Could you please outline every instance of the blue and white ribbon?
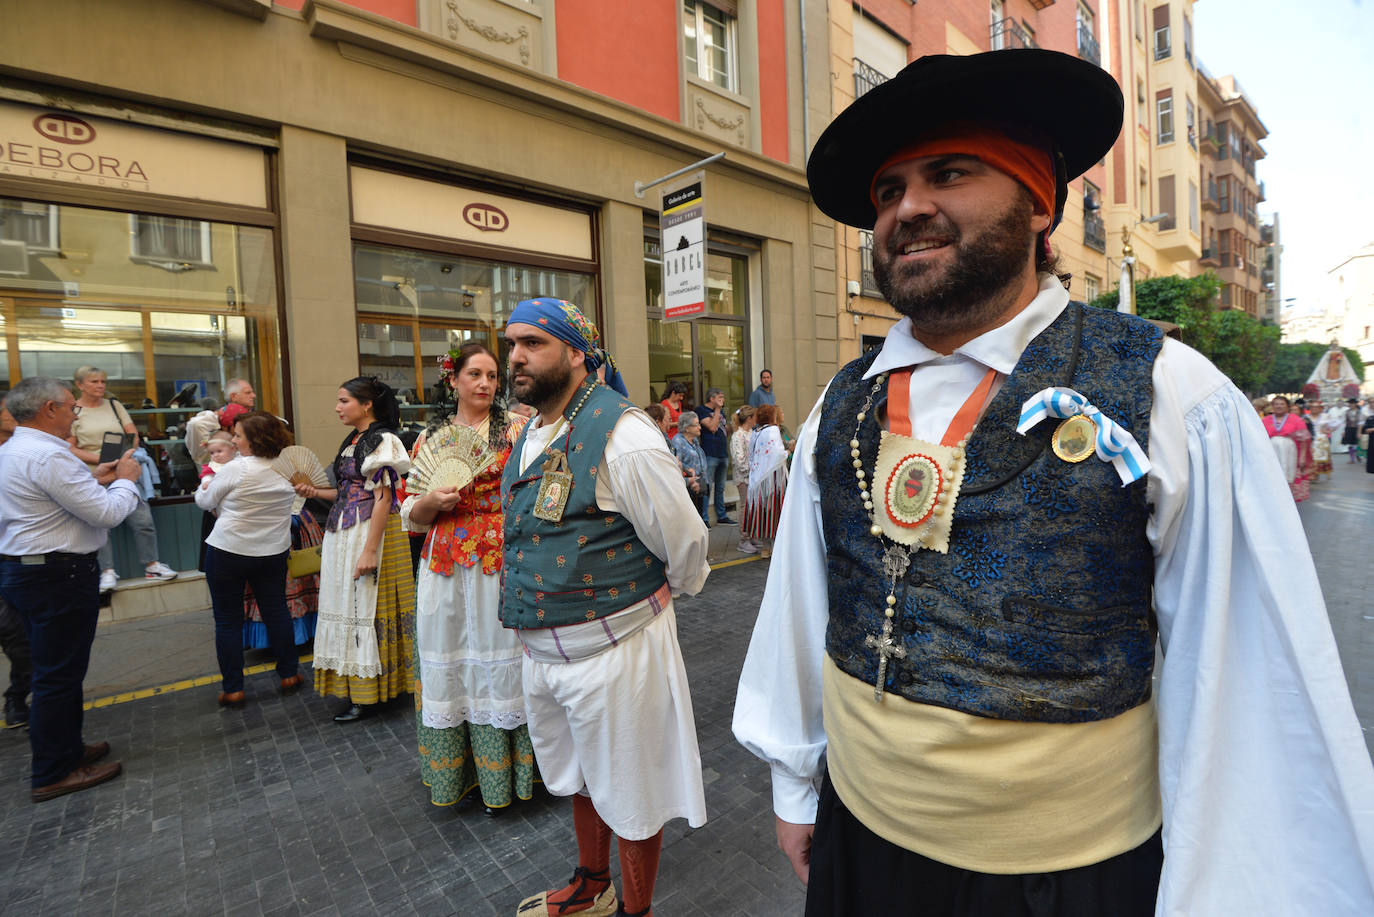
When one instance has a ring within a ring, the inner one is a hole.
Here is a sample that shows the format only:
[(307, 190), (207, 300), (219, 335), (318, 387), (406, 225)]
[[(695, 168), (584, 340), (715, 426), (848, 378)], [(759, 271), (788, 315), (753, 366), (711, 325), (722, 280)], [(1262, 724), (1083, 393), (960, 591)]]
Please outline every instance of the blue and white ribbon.
[(1023, 404), (1017, 432), (1023, 434), (1046, 418), (1066, 419), (1081, 414), (1094, 422), (1097, 428), (1096, 454), (1099, 459), (1111, 462), (1125, 486), (1144, 476), (1151, 468), (1151, 463), (1130, 432), (1105, 415), (1082, 395), (1070, 388), (1054, 387), (1042, 390)]

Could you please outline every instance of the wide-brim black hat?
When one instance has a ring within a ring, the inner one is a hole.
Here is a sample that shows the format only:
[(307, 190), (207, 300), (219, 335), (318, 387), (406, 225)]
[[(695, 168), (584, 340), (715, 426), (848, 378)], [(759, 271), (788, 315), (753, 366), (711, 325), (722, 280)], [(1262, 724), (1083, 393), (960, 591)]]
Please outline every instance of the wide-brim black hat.
[(1106, 155), (1121, 132), (1124, 99), (1116, 79), (1096, 65), (1065, 53), (1035, 49), (1010, 49), (965, 56), (929, 55), (912, 62), (890, 80), (868, 91), (837, 116), (820, 136), (807, 164), (808, 182), (817, 207), (836, 220), (860, 228), (872, 228), (877, 217), (869, 192), (877, 169), (894, 153), (951, 121), (1019, 125), (1047, 139), (1054, 147), (1057, 182), (1055, 224), (1062, 214), (1068, 183)]

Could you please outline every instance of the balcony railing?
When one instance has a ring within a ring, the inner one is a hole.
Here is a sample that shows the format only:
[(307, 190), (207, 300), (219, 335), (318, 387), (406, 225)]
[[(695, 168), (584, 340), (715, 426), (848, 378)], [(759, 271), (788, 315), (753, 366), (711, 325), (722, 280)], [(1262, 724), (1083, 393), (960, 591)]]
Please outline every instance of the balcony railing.
[(1266, 200), (1266, 190), (1264, 181), (1260, 181), (1258, 184), (1258, 195), (1257, 200), (1262, 201)]
[(1199, 259), (1199, 263), (1204, 266), (1217, 267), (1221, 266), (1217, 250), (1213, 247), (1209, 246), (1203, 248)]
[(1201, 201), (1201, 206), (1203, 210), (1216, 211), (1220, 209), (1220, 203), (1218, 195), (1218, 188), (1215, 180), (1209, 181), (1206, 188)]
[(1274, 228), (1273, 224), (1266, 224), (1260, 227), (1260, 234), (1261, 240), (1264, 245), (1273, 245), (1274, 241)]
[(889, 80), (888, 76), (860, 59), (854, 58), (853, 62), (854, 70), (854, 90), (856, 99), (860, 97), (877, 86)]
[(1214, 129), (1208, 129), (1200, 135), (1199, 140), (1200, 152), (1207, 155), (1215, 155), (1219, 149), (1219, 142)]
[(1026, 48), (1033, 49), (1037, 47), (1036, 43), (1028, 30), (1013, 18), (1008, 17), (991, 24), (990, 29), (991, 49), (996, 50)]
[(881, 297), (881, 293), (878, 287), (873, 268), (873, 248), (874, 244), (872, 231), (861, 231), (859, 248), (860, 260), (860, 281), (862, 295), (870, 297)]
[(1092, 33), (1091, 25), (1079, 20), (1077, 29), (1078, 41), (1078, 56), (1083, 59), (1095, 65), (1100, 65), (1101, 59), (1099, 42)]
[(1104, 219), (1098, 214), (1091, 212), (1084, 212), (1084, 244), (1098, 252), (1105, 253), (1106, 243), (1106, 229)]

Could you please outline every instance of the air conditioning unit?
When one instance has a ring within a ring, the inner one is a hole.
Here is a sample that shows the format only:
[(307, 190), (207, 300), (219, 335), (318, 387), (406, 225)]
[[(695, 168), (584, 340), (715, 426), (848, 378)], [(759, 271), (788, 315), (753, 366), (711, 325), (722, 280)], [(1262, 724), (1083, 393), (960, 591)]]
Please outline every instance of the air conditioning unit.
[(29, 273), (28, 264), (27, 243), (21, 240), (0, 240), (0, 275), (25, 276)]

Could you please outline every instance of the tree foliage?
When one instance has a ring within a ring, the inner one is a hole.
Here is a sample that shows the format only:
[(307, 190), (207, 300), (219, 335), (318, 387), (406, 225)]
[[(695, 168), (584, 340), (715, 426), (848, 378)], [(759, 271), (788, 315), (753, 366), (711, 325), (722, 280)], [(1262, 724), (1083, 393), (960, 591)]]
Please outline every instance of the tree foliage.
[[(1266, 391), (1286, 393), (1298, 392), (1329, 349), (1329, 344), (1314, 342), (1279, 344), (1273, 366), (1265, 385)], [(1363, 380), (1365, 376), (1365, 367), (1358, 353), (1351, 348), (1342, 348), (1349, 359), (1357, 376)]]
[[(1264, 391), (1279, 349), (1280, 329), (1262, 323), (1243, 311), (1217, 309), (1220, 282), (1216, 275), (1210, 271), (1196, 277), (1160, 276), (1136, 284), (1136, 311), (1142, 318), (1170, 322), (1179, 326), (1182, 340), (1208, 358), (1244, 392), (1253, 396)], [(1119, 289), (1097, 297), (1090, 305), (1115, 310), (1118, 301)]]

